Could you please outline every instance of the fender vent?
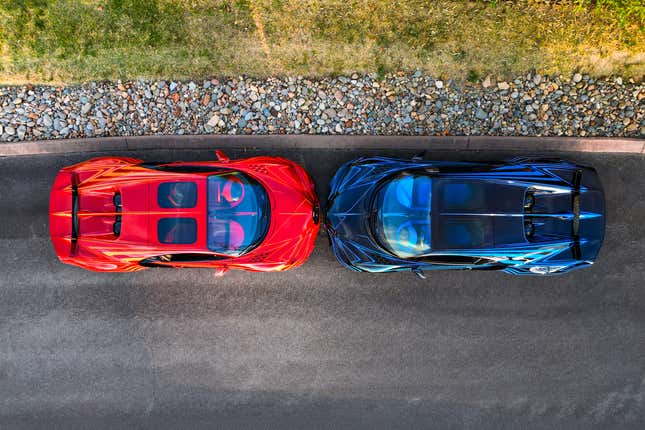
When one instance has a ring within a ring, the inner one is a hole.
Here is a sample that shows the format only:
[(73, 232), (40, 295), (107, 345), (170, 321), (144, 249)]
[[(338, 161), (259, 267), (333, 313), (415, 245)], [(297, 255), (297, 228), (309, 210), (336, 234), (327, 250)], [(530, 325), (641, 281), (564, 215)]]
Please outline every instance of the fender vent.
[(253, 164), (254, 165), (249, 165), (249, 169), (255, 171), (255, 172), (267, 175), (269, 174), (269, 172), (266, 167), (261, 165), (257, 165)]

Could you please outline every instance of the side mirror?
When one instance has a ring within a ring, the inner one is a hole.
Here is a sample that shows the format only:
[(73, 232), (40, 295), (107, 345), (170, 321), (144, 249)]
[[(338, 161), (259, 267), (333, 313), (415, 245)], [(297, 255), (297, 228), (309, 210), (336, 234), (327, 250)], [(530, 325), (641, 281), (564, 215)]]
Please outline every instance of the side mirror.
[(419, 278), (423, 280), (427, 279), (422, 269), (417, 268), (413, 268), (415, 269), (412, 269), (412, 273), (418, 277)]
[(223, 162), (229, 162), (230, 160), (230, 159), (224, 152), (220, 150), (216, 150), (215, 153), (218, 161)]
[(425, 150), (422, 151), (416, 154), (412, 157), (412, 161), (423, 161), (426, 155), (427, 151)]
[(214, 270), (214, 277), (219, 278), (217, 277), (222, 277), (228, 270), (228, 268), (224, 267), (219, 267), (215, 269)]

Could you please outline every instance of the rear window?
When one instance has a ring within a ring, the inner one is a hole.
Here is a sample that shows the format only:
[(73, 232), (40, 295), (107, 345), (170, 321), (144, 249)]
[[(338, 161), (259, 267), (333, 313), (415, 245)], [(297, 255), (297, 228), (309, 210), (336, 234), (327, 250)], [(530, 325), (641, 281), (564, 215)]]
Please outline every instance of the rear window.
[(158, 205), (162, 208), (190, 208), (195, 207), (197, 200), (197, 187), (194, 182), (186, 181), (179, 182), (168, 182), (160, 184), (158, 188)]
[(196, 240), (197, 227), (196, 220), (192, 218), (163, 218), (158, 221), (158, 239), (160, 243), (169, 244), (193, 244)]

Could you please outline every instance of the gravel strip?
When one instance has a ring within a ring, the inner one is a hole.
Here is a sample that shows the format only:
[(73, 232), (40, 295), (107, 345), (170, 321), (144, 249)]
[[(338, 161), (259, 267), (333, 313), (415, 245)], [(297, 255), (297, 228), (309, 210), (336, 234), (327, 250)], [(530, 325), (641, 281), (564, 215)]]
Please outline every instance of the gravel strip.
[(645, 84), (616, 78), (596, 79), (577, 73), (569, 78), (526, 75), (511, 81), (498, 82), (489, 77), (476, 84), (438, 80), (417, 72), (410, 74), (394, 74), (379, 80), (375, 74), (345, 76), (314, 80), (301, 77), (259, 80), (242, 77), (227, 80), (213, 79), (197, 82), (157, 81), (97, 82), (71, 87), (38, 86), (0, 87), (0, 142), (78, 137), (123, 136), (162, 134), (282, 134), (286, 133), (404, 135), (497, 135), (645, 137)]

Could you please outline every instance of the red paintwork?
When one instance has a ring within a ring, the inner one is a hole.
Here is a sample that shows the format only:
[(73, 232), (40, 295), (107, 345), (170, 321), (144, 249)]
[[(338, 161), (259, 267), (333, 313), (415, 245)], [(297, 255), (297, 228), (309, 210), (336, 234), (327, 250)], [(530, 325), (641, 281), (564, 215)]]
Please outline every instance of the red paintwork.
[[(206, 248), (206, 179), (209, 173), (175, 173), (156, 170), (144, 167), (141, 160), (116, 157), (101, 157), (62, 169), (55, 179), (50, 198), (50, 234), (57, 255), (62, 262), (97, 271), (136, 271), (144, 269), (139, 263), (143, 259), (165, 254), (186, 253), (213, 253)], [(275, 157), (260, 157), (238, 160), (230, 160), (218, 150), (218, 162), (184, 162), (168, 163), (169, 166), (209, 166), (243, 172), (263, 185), (269, 197), (271, 210), (269, 231), (261, 244), (240, 257), (226, 256), (223, 260), (195, 263), (166, 263), (178, 267), (212, 267), (220, 271), (231, 268), (254, 271), (278, 271), (290, 269), (303, 263), (312, 251), (319, 226), (313, 220), (312, 212), (320, 206), (314, 191), (314, 184), (302, 167), (292, 161)], [(190, 180), (198, 185), (197, 206), (189, 209), (159, 208), (157, 201), (157, 187), (159, 182)], [(194, 218), (197, 222), (197, 241), (191, 245), (161, 244), (157, 237), (157, 220), (169, 216), (175, 217), (183, 215)], [(72, 251), (72, 191), (71, 180), (73, 172), (78, 176), (79, 213), (79, 235), (74, 253)], [(116, 214), (112, 196), (118, 191), (122, 195), (122, 226), (119, 237), (112, 232)]]

